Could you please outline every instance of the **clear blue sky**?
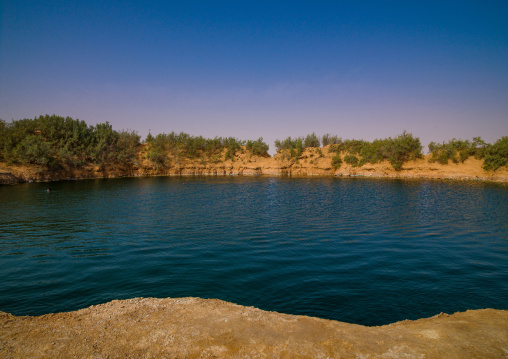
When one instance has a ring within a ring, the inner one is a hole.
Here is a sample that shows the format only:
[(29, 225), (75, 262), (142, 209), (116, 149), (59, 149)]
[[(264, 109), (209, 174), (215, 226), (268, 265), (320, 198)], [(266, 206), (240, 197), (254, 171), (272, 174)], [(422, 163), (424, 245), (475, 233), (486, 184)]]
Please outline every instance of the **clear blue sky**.
[(491, 143), (508, 133), (508, 1), (289, 1), (285, 2), (269, 1), (37, 1), (11, 0), (1, 2), (0, 47), (0, 117), (6, 121), (52, 114), (78, 118), (90, 124), (109, 121), (115, 129), (133, 129), (145, 137), (150, 128), (153, 134), (174, 131), (206, 136), (232, 136), (242, 139), (264, 137), (273, 152), (275, 139), (317, 133), (333, 133), (345, 138), (375, 139), (395, 136), (406, 130), (421, 138), (423, 143), (479, 136)]

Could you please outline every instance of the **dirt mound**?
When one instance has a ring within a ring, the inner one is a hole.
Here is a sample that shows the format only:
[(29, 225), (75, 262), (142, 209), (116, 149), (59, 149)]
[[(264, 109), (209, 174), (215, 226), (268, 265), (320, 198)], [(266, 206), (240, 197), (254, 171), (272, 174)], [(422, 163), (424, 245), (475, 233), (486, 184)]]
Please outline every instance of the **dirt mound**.
[(0, 357), (5, 358), (249, 358), (498, 358), (508, 357), (508, 311), (488, 309), (462, 312), (451, 315), (441, 314), (431, 318), (412, 321), (404, 321), (380, 327), (369, 327), (303, 316), (296, 316), (263, 311), (252, 307), (246, 307), (214, 299), (184, 298), (172, 299), (137, 298), (129, 300), (115, 301), (69, 313), (50, 314), (37, 317), (18, 317), (0, 312)]

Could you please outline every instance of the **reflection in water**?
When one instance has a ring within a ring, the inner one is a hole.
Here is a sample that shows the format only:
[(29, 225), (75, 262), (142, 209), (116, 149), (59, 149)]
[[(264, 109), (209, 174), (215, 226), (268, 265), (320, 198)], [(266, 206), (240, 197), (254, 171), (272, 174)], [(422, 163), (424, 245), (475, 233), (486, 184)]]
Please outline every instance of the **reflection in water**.
[(489, 307), (505, 309), (508, 302), (508, 191), (505, 185), (467, 182), (313, 178), (309, 179), (224, 177), (220, 178), (157, 178), (93, 180), (51, 183), (52, 192), (46, 193), (47, 183), (0, 187), (0, 275), (4, 289), (0, 293), (0, 310), (20, 314), (35, 314), (76, 309), (110, 300), (143, 296), (169, 297), (188, 296), (211, 297), (281, 312), (310, 315), (362, 324), (377, 325), (404, 319), (430, 316), (437, 313)]

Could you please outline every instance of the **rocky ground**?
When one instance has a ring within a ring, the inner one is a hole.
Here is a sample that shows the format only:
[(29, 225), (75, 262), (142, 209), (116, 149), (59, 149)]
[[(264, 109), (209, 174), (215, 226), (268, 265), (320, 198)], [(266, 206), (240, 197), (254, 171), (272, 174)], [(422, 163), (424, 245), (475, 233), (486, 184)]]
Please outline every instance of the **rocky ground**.
[(442, 314), (426, 319), (399, 322), (379, 327), (369, 327), (309, 317), (281, 314), (238, 305), (214, 299), (184, 298), (172, 299), (137, 298), (129, 300), (115, 301), (73, 312), (44, 315), (37, 317), (17, 317), (0, 311), (0, 358), (7, 358), (508, 358), (508, 311), (488, 309), (462, 312), (450, 315)]

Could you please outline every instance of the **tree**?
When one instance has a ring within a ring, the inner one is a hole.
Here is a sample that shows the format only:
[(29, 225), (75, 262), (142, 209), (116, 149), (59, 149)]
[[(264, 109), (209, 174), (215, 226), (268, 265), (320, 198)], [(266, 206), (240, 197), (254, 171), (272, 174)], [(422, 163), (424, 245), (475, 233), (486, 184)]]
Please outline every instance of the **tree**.
[(338, 144), (343, 141), (341, 140), (342, 139), (337, 137), (339, 136), (329, 134), (326, 134), (322, 136), (322, 145), (323, 147), (329, 145)]
[(148, 135), (147, 135), (145, 140), (144, 143), (152, 143), (154, 139), (153, 135), (151, 133), (149, 129)]
[(269, 146), (264, 142), (262, 137), (260, 137), (257, 141), (248, 140), (246, 144), (246, 149), (251, 152), (252, 155), (255, 155), (265, 157), (269, 156), (268, 154)]
[(318, 137), (317, 137), (315, 133), (313, 133), (311, 134), (306, 136), (304, 142), (303, 146), (304, 148), (315, 147), (320, 147), (320, 141)]
[(22, 140), (16, 147), (14, 150), (14, 153), (17, 161), (27, 164), (36, 164), (40, 165), (47, 166), (53, 163), (54, 159), (52, 155), (50, 145), (42, 139), (40, 135), (29, 135)]
[(483, 167), (486, 170), (494, 170), (494, 171), (503, 166), (508, 166), (508, 136), (504, 136), (486, 149)]
[(390, 147), (387, 151), (389, 155), (389, 160), (395, 170), (400, 170), (405, 162), (418, 159), (423, 157), (422, 150), (422, 146), (419, 138), (415, 138), (411, 133), (404, 132), (400, 135), (391, 141)]

